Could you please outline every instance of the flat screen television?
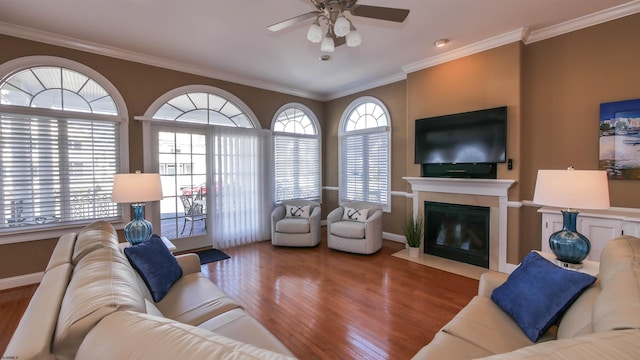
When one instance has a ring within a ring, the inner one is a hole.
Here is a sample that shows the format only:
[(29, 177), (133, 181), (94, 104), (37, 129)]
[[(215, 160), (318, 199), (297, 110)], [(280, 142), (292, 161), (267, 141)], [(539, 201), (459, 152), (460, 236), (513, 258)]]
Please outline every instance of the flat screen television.
[(507, 106), (447, 115), (427, 118), (417, 119), (415, 125), (415, 164), (479, 164), (502, 163), (506, 162), (507, 129)]

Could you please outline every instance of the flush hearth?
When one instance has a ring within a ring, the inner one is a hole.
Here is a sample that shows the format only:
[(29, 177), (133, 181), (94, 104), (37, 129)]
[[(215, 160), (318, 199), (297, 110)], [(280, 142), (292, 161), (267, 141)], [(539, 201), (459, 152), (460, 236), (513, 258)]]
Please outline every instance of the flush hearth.
[(424, 253), (467, 263), (489, 269), (490, 217), (490, 207), (424, 201), (425, 222), (424, 243)]

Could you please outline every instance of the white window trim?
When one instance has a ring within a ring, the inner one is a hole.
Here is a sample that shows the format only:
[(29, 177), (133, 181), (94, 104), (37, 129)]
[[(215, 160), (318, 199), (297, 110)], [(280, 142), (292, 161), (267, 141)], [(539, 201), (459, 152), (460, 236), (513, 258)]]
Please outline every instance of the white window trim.
[[(219, 125), (193, 123), (189, 122), (154, 119), (153, 116), (164, 104), (176, 97), (187, 93), (200, 92), (213, 94), (227, 99), (243, 111), (247, 116), (253, 125), (255, 129), (263, 129), (256, 116), (246, 103), (233, 94), (227, 91), (213, 86), (196, 84), (192, 84), (179, 87), (168, 91), (157, 98), (147, 109), (143, 115), (139, 116), (134, 116), (134, 119), (140, 121), (142, 125), (142, 137), (143, 149), (152, 149), (152, 126), (156, 126), (177, 129), (183, 128), (200, 129), (210, 129)], [(143, 154), (143, 172), (158, 172), (159, 164), (154, 164), (152, 151), (145, 151)], [(154, 221), (160, 221), (160, 202), (156, 202), (147, 205), (147, 214), (151, 215)], [(211, 174), (208, 174), (207, 183), (212, 183)]]
[[(171, 90), (160, 96), (151, 104), (142, 116), (134, 116), (134, 119), (142, 122), (143, 149), (151, 149), (151, 123), (166, 125), (172, 123), (176, 125), (190, 127), (210, 127), (215, 125), (203, 124), (193, 124), (185, 122), (176, 121), (172, 122), (165, 120), (154, 119), (153, 116), (165, 103), (180, 95), (193, 92), (202, 92), (209, 93), (223, 97), (231, 101), (243, 111), (249, 118), (256, 129), (262, 128), (256, 116), (253, 112), (241, 99), (229, 92), (219, 88), (207, 85), (186, 85)], [(146, 151), (143, 155), (143, 162), (144, 172), (150, 172), (154, 169), (154, 165), (152, 161), (152, 154)]]
[[(279, 109), (276, 110), (271, 122), (271, 130), (274, 135), (283, 134), (288, 136), (311, 137), (319, 139), (319, 189), (319, 197), (317, 201), (321, 204), (323, 199), (322, 182), (323, 177), (322, 176), (322, 130), (317, 117), (311, 109), (301, 103), (293, 102), (282, 105)], [(316, 128), (317, 134), (315, 135), (297, 134), (285, 132), (279, 132), (273, 130), (280, 113), (290, 108), (298, 108), (305, 112), (305, 113), (311, 120)], [(275, 153), (275, 141), (272, 145), (272, 153)], [(275, 178), (275, 158), (274, 161), (274, 166), (273, 173)], [(274, 190), (274, 197), (275, 195), (275, 188)]]
[[(276, 110), (271, 122), (271, 130), (277, 133), (273, 129), (280, 113), (290, 108), (298, 108), (304, 111), (307, 116), (312, 120), (316, 128), (317, 132), (317, 136), (321, 138), (322, 137), (322, 133), (318, 118), (312, 110), (306, 106), (300, 103), (295, 102), (291, 102), (281, 106), (280, 108)], [(286, 132), (284, 134), (292, 134)], [(298, 135), (304, 135), (302, 134), (295, 134)]]
[[(18, 58), (0, 64), (0, 82), (15, 73), (32, 67), (43, 66), (54, 66), (66, 68), (83, 74), (95, 81), (107, 91), (112, 98), (118, 111), (118, 115), (114, 116), (67, 111), (62, 111), (47, 109), (24, 108), (20, 106), (0, 105), (0, 111), (14, 113), (43, 115), (55, 117), (73, 117), (75, 113), (79, 117), (90, 117), (98, 119), (115, 119), (121, 123), (119, 136), (121, 140), (120, 155), (121, 172), (129, 172), (129, 151), (128, 112), (126, 104), (122, 96), (115, 86), (105, 77), (100, 73), (92, 68), (75, 61), (59, 57), (38, 55)], [(0, 245), (32, 241), (59, 237), (71, 231), (79, 231), (86, 225), (74, 225), (68, 224), (49, 229), (40, 229), (22, 230), (17, 233), (7, 233), (0, 235)], [(123, 204), (122, 221), (117, 224), (121, 227), (130, 220), (130, 211), (128, 211), (128, 204)]]
[[(153, 115), (166, 103), (176, 97), (184, 94), (197, 92), (208, 93), (225, 98), (232, 102), (242, 110), (247, 115), (256, 130), (262, 128), (256, 116), (253, 112), (241, 99), (229, 92), (219, 88), (207, 85), (186, 85), (169, 91), (157, 98), (148, 108), (142, 116), (135, 116), (135, 120), (150, 121), (162, 121), (166, 124), (170, 121), (153, 119)], [(178, 121), (176, 122), (181, 124), (183, 123)], [(213, 125), (205, 125), (208, 126), (215, 126)]]
[[(343, 161), (340, 152), (342, 148), (342, 138), (346, 135), (354, 135), (386, 131), (389, 145), (388, 148), (388, 158), (389, 160), (387, 176), (387, 185), (388, 183), (387, 195), (388, 203), (382, 206), (383, 212), (390, 213), (392, 207), (391, 184), (391, 172), (392, 166), (391, 161), (392, 157), (391, 148), (391, 141), (392, 137), (391, 130), (391, 116), (385, 104), (377, 98), (372, 96), (362, 96), (352, 101), (345, 109), (341, 117), (339, 126), (338, 139), (338, 201), (342, 206), (344, 192), (341, 185), (341, 181), (343, 174)], [(385, 113), (387, 118), (387, 125), (351, 131), (346, 131), (345, 129), (349, 116), (354, 109), (365, 103), (373, 103), (381, 107)]]

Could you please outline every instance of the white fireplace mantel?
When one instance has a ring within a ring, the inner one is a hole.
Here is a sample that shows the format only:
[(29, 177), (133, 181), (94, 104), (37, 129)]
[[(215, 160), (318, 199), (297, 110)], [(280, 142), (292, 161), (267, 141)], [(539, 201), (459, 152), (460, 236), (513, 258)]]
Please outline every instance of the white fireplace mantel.
[(510, 273), (515, 269), (516, 265), (507, 263), (507, 224), (508, 202), (508, 190), (515, 182), (515, 180), (507, 179), (478, 179), (456, 178), (410, 177), (403, 177), (403, 179), (410, 183), (413, 194), (413, 209), (414, 213), (418, 213), (422, 206), (419, 202), (419, 192), (463, 194), (464, 195), (479, 195), (496, 197), (499, 203), (498, 210), (499, 217), (498, 236), (498, 257), (497, 262), (498, 268), (489, 268), (495, 270), (506, 273)]
[(402, 177), (411, 184), (413, 193), (422, 191), (429, 192), (452, 193), (473, 195), (502, 196), (507, 197), (509, 188), (515, 183), (515, 180), (503, 179), (478, 179), (456, 178), (441, 178), (419, 177)]

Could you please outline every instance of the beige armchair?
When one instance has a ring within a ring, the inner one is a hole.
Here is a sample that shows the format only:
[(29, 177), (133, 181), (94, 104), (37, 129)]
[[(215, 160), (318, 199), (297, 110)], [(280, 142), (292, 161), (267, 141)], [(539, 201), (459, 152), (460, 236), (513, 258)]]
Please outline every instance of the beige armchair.
[(304, 200), (289, 200), (277, 205), (272, 212), (271, 220), (272, 218), (271, 237), (272, 245), (279, 246), (306, 247), (312, 247), (317, 245), (320, 241), (320, 226), (321, 208), (320, 204), (314, 201)]
[(327, 217), (327, 227), (328, 247), (332, 249), (355, 253), (366, 254), (371, 254), (377, 252), (382, 246), (382, 209), (379, 205), (365, 202), (347, 202), (330, 212)]

